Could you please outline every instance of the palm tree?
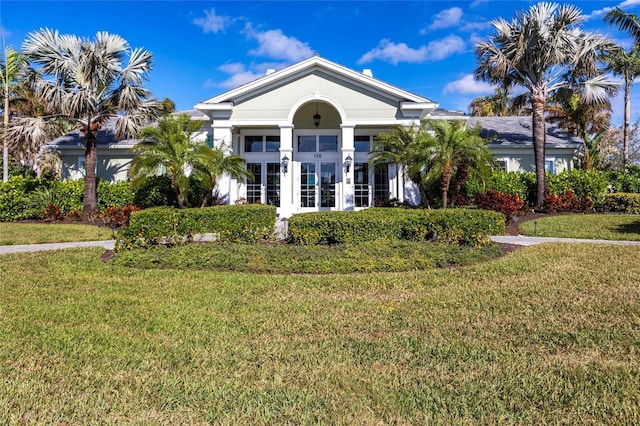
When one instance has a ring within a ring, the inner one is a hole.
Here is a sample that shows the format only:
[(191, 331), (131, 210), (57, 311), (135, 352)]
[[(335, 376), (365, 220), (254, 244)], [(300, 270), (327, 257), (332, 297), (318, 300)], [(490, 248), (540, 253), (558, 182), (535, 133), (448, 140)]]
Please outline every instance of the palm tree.
[(26, 64), (26, 59), (23, 54), (10, 47), (4, 48), (4, 56), (0, 64), (0, 70), (2, 74), (1, 81), (4, 98), (4, 119), (3, 123), (4, 127), (3, 138), (3, 182), (8, 181), (9, 145), (8, 140), (9, 138), (6, 131), (10, 122), (10, 101), (13, 95), (14, 88), (17, 82), (20, 71)]
[(51, 29), (42, 29), (38, 32), (30, 33), (23, 44), (23, 50), (32, 63), (40, 66), (39, 72), (52, 79), (42, 79), (38, 85), (38, 97), (53, 114), (39, 119), (42, 124), (55, 120), (64, 119), (80, 127), (85, 136), (85, 165), (86, 169), (83, 208), (83, 217), (97, 209), (96, 184), (97, 147), (97, 131), (109, 118), (116, 117), (116, 138), (135, 137), (145, 125), (159, 115), (159, 104), (150, 97), (150, 92), (141, 86), (151, 69), (151, 53), (141, 48), (131, 48), (126, 40), (118, 35), (98, 32), (93, 40), (78, 37), (74, 35), (62, 35)]
[(512, 103), (513, 99), (511, 98), (510, 93), (507, 89), (497, 88), (494, 94), (476, 98), (469, 104), (470, 114), (473, 116), (503, 116), (514, 115), (515, 112), (512, 107)]
[[(177, 198), (178, 207), (182, 208), (186, 205), (188, 188), (190, 184), (188, 177), (192, 174), (202, 179), (208, 192), (212, 191), (215, 186), (217, 177), (225, 173), (235, 178), (240, 179), (253, 176), (243, 165), (244, 160), (238, 155), (226, 155), (223, 147), (209, 148), (206, 141), (193, 140), (192, 135), (200, 129), (202, 125), (201, 121), (192, 120), (186, 113), (173, 116), (165, 116), (154, 126), (144, 128), (141, 133), (143, 141), (132, 149), (139, 155), (134, 158), (130, 172), (135, 186), (139, 184), (148, 177), (156, 175), (160, 172), (165, 173), (169, 176), (172, 188)], [(205, 203), (210, 197), (205, 197)]]
[(478, 63), (475, 73), (476, 78), (506, 87), (520, 86), (527, 90), (532, 108), (532, 119), (533, 139), (536, 173), (536, 207), (544, 202), (545, 187), (545, 104), (550, 93), (560, 88), (574, 86), (581, 89), (581, 96), (587, 101), (604, 101), (618, 85), (607, 79), (598, 67), (600, 55), (614, 48), (614, 44), (598, 34), (583, 32), (579, 26), (584, 20), (580, 10), (573, 6), (542, 2), (525, 11), (520, 11), (510, 23), (501, 18), (492, 22), (496, 32), (486, 41), (475, 46)]
[(481, 127), (469, 128), (464, 120), (431, 120), (422, 122), (427, 129), (425, 142), (423, 146), (423, 155), (428, 161), (428, 170), (425, 176), (425, 181), (436, 181), (440, 183), (440, 189), (442, 196), (442, 205), (445, 209), (449, 204), (448, 196), (453, 176), (456, 176), (456, 184), (454, 189), (457, 193), (464, 182), (470, 175), (476, 175), (482, 179), (490, 174), (492, 155), (488, 148), (487, 143), (480, 135)]
[(418, 186), (423, 204), (427, 202), (426, 192), (422, 180), (422, 173), (426, 164), (426, 159), (418, 157), (419, 147), (425, 140), (425, 129), (422, 124), (418, 126), (413, 125), (409, 126), (405, 126), (399, 125), (393, 126), (389, 133), (381, 133), (376, 136), (370, 153), (370, 162), (373, 167), (377, 167), (381, 165), (394, 164), (402, 168), (407, 176)]
[(624, 86), (624, 111), (623, 134), (623, 166), (628, 165), (629, 155), (629, 143), (631, 107), (630, 98), (630, 94), (634, 81), (640, 74), (640, 21), (636, 15), (627, 13), (617, 7), (615, 9), (607, 13), (603, 19), (605, 23), (618, 26), (618, 28), (629, 33), (629, 34), (635, 41), (635, 46), (628, 51), (626, 51), (621, 47), (611, 52), (606, 58), (607, 68), (615, 74), (619, 75), (623, 78)]

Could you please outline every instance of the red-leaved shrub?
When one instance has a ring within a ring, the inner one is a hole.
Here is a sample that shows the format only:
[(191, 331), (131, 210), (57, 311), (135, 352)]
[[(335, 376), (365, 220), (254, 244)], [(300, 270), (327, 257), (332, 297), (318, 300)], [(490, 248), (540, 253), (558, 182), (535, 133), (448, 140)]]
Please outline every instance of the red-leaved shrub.
[(109, 207), (103, 210), (102, 216), (106, 224), (116, 228), (120, 228), (128, 225), (129, 223), (130, 216), (132, 212), (141, 210), (139, 206), (132, 205), (121, 207), (114, 207), (116, 206)]
[(572, 191), (566, 191), (565, 193), (557, 195), (547, 193), (545, 196), (545, 200), (543, 206), (544, 210), (551, 213), (560, 212), (575, 212), (587, 210), (593, 207), (591, 200), (587, 197), (582, 201), (578, 199)]
[(48, 203), (46, 207), (43, 212), (43, 219), (46, 221), (58, 221), (63, 219), (64, 215), (62, 211), (59, 207), (52, 203)]
[(487, 210), (491, 210), (503, 213), (508, 221), (512, 220), (513, 217), (516, 216), (525, 209), (526, 205), (522, 199), (517, 194), (507, 194), (494, 190), (490, 190), (488, 191), (476, 194), (474, 204), (479, 208)]

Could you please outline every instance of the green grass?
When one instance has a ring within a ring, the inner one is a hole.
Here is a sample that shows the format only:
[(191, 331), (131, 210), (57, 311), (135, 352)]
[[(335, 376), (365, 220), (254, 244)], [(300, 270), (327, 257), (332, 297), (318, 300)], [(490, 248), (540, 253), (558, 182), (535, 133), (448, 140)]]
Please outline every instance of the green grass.
[(22, 223), (0, 222), (0, 245), (10, 245), (33, 244), (61, 242), (91, 241), (96, 240), (107, 240), (112, 238), (112, 233), (109, 228), (77, 224), (60, 224), (28, 223)]
[(532, 236), (567, 238), (640, 241), (640, 215), (612, 214), (576, 214), (574, 215), (562, 215), (543, 218), (522, 223), (519, 228), (523, 235)]
[(119, 265), (148, 269), (191, 269), (261, 273), (307, 273), (324, 274), (361, 272), (365, 273), (378, 272), (396, 272), (465, 265), (496, 258), (502, 254), (497, 244), (490, 244), (478, 249), (470, 247), (422, 242), (378, 240), (361, 244), (326, 246), (308, 246), (281, 244), (265, 245), (230, 244), (193, 244), (168, 248), (160, 247), (119, 251), (114, 262)]
[(497, 424), (638, 424), (640, 420), (640, 265), (636, 247), (557, 244), (525, 248), (494, 261), (466, 267), (397, 273), (310, 275), (271, 275), (185, 270), (142, 270), (101, 263), (99, 249), (3, 255), (0, 266), (0, 424)]

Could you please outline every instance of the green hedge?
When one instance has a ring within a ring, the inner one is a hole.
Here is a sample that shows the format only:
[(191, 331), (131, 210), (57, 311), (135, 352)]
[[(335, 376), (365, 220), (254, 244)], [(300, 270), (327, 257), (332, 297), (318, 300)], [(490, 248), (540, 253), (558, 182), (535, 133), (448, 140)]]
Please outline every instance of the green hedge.
[(288, 226), (289, 235), (288, 240), (290, 244), (313, 245), (326, 245), (372, 241), (381, 238), (387, 239), (421, 241), (434, 241), (452, 244), (482, 246), (489, 242), (489, 235), (505, 234), (505, 222), (504, 215), (494, 212), (470, 209), (442, 209), (438, 210), (378, 208), (354, 212), (318, 212), (295, 215), (290, 218)]
[(163, 208), (154, 208), (138, 211), (131, 214), (129, 226), (119, 233), (116, 250), (149, 247), (162, 244), (167, 245), (174, 245), (183, 244), (193, 241), (194, 236), (198, 234), (214, 234), (216, 241), (225, 242), (231, 242), (254, 243), (268, 239), (273, 235), (276, 215), (275, 207), (262, 205), (238, 205), (234, 206), (221, 206), (202, 208), (185, 209)]
[(604, 205), (606, 211), (623, 212), (631, 214), (640, 214), (640, 194), (636, 193), (615, 193), (606, 195)]

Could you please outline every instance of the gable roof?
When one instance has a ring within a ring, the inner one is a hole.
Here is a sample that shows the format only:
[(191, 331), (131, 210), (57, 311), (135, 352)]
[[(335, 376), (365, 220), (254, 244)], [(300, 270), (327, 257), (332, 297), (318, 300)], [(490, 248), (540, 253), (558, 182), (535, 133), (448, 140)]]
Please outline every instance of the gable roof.
[[(482, 126), (481, 136), (489, 140), (489, 146), (498, 147), (528, 147), (533, 145), (532, 116), (514, 116), (512, 117), (469, 117), (468, 122), (470, 126), (474, 126), (478, 123)], [(546, 122), (546, 146), (556, 148), (570, 148), (574, 149), (583, 144), (582, 140), (568, 132), (561, 129), (555, 124)]]
[[(325, 72), (339, 79), (398, 100), (403, 103), (411, 104), (414, 109), (419, 106), (423, 109), (428, 108), (432, 109), (438, 106), (434, 101), (415, 94), (386, 83), (369, 75), (355, 71), (316, 55), (280, 70), (268, 74), (255, 80), (196, 104), (195, 108), (201, 110), (210, 110), (231, 109), (234, 103), (256, 94), (263, 93), (274, 87), (318, 70)], [(409, 104), (404, 106), (409, 108)]]

